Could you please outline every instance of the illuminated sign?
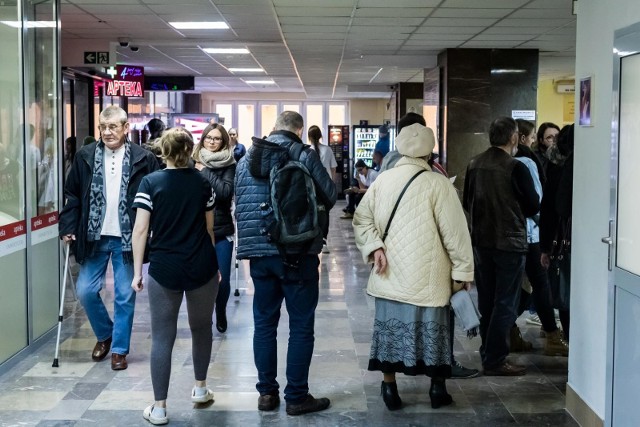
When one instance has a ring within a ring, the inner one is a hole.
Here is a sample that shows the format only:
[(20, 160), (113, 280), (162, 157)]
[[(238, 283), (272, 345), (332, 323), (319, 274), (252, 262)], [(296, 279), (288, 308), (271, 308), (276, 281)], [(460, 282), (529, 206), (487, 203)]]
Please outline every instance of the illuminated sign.
[(144, 97), (144, 67), (125, 65), (117, 65), (115, 73), (110, 73), (115, 79), (107, 83), (106, 88), (106, 96), (113, 96), (136, 97)]

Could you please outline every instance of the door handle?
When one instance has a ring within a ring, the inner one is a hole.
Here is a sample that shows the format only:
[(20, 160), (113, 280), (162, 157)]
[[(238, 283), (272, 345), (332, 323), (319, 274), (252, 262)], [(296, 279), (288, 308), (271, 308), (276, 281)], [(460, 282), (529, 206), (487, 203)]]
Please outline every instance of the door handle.
[(609, 220), (609, 236), (603, 237), (601, 238), (601, 242), (608, 245), (608, 270), (611, 271), (613, 270), (613, 255), (612, 253), (614, 240), (613, 242), (614, 220)]

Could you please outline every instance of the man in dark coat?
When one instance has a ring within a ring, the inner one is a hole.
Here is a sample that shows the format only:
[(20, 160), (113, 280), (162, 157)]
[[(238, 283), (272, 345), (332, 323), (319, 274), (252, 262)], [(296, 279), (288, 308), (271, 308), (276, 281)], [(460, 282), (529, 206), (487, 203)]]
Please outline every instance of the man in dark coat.
[(472, 244), (474, 249), (475, 277), (478, 293), (479, 310), (481, 314), (480, 332), (482, 341), (480, 352), (485, 375), (495, 375), (508, 376), (525, 374), (525, 367), (511, 364), (505, 359), (509, 352), (509, 332), (517, 317), (517, 308), (528, 246), (527, 239), (526, 218), (534, 215), (540, 210), (539, 198), (527, 166), (513, 158), (518, 147), (518, 128), (515, 120), (507, 117), (497, 118), (491, 125), (489, 133), (491, 147), (471, 160), (468, 166), (464, 186), (463, 204), (470, 217)]
[[(144, 176), (158, 169), (158, 164), (153, 154), (128, 140), (129, 125), (126, 112), (119, 107), (109, 106), (100, 114), (99, 123), (101, 137), (98, 141), (85, 146), (76, 154), (65, 184), (65, 206), (60, 214), (59, 235), (67, 244), (71, 244), (80, 268), (77, 284), (77, 294), (83, 306), (98, 341), (93, 349), (92, 357), (95, 362), (104, 359), (111, 349), (111, 369), (116, 370), (127, 369), (126, 356), (129, 352), (130, 340), (134, 314), (135, 294), (130, 285), (133, 278), (133, 269), (131, 241), (135, 212), (131, 207), (139, 185)], [(114, 275), (114, 319), (111, 319), (100, 296), (104, 276), (111, 258)]]
[[(263, 147), (274, 147), (258, 149), (255, 142), (238, 164), (236, 174), (236, 215), (238, 234), (237, 258), (250, 260), (250, 272), (255, 290), (253, 302), (254, 326), (253, 350), (258, 376), (257, 389), (259, 393), (258, 410), (269, 411), (276, 409), (280, 402), (277, 378), (277, 342), (276, 337), (282, 303), (285, 299), (289, 315), (289, 338), (287, 354), (287, 385), (285, 389), (286, 411), (289, 415), (297, 415), (326, 409), (330, 403), (328, 398), (315, 398), (309, 393), (308, 380), (309, 369), (314, 345), (314, 322), (319, 293), (318, 255), (322, 248), (322, 233), (319, 233), (311, 245), (305, 245), (306, 253), (298, 253), (300, 248), (293, 247), (279, 248), (269, 239), (266, 209), (270, 203), (269, 172), (274, 166), (286, 161), (287, 151), (297, 144), (302, 144), (303, 118), (297, 112), (285, 111), (278, 118), (273, 132), (267, 137)], [(308, 170), (313, 179), (317, 198), (329, 210), (336, 202), (336, 188), (314, 149), (307, 148), (302, 150), (299, 160)], [(297, 266), (293, 265), (284, 258), (289, 255), (297, 257)]]

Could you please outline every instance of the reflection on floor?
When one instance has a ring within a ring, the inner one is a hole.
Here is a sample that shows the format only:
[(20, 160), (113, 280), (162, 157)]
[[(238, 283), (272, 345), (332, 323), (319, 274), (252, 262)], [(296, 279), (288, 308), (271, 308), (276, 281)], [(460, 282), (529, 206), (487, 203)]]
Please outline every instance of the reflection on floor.
[[(542, 340), (538, 336), (539, 327), (526, 325), (522, 318), (518, 321), (525, 337), (534, 342), (535, 352), (514, 356), (515, 361), (528, 367), (528, 375), (515, 378), (481, 377), (472, 379), (448, 381), (448, 388), (455, 401), (454, 405), (436, 410), (431, 409), (428, 396), (429, 378), (398, 376), (399, 391), (405, 404), (403, 409), (392, 413), (387, 410), (380, 396), (381, 373), (366, 371), (372, 329), (373, 301), (364, 291), (371, 267), (364, 264), (354, 244), (351, 222), (338, 218), (343, 203), (334, 208), (329, 239), (330, 253), (322, 255), (319, 305), (316, 318), (316, 342), (310, 377), (311, 393), (331, 398), (331, 407), (324, 412), (297, 417), (288, 417), (282, 404), (278, 411), (261, 413), (257, 409), (256, 375), (252, 352), (252, 288), (247, 263), (241, 263), (239, 270), (240, 297), (231, 296), (228, 307), (229, 329), (224, 335), (214, 330), (214, 350), (207, 380), (215, 395), (215, 403), (207, 407), (194, 407), (190, 400), (193, 375), (190, 351), (190, 336), (185, 312), (181, 312), (178, 337), (173, 354), (172, 375), (168, 401), (169, 425), (212, 426), (461, 426), (466, 425), (494, 427), (512, 425), (543, 426), (578, 426), (564, 410), (564, 396), (567, 377), (567, 358), (542, 356)], [(128, 370), (113, 372), (108, 358), (98, 363), (92, 362), (90, 356), (95, 340), (84, 313), (68, 292), (62, 338), (59, 368), (51, 368), (55, 345), (55, 337), (0, 378), (0, 426), (147, 426), (141, 411), (154, 400), (149, 371), (150, 323), (147, 293), (143, 292), (138, 298)], [(471, 340), (458, 328), (455, 343), (456, 357), (464, 366), (480, 368), (478, 338)], [(284, 365), (286, 351), (287, 319), (284, 307), (279, 334), (279, 380), (282, 388), (286, 384)], [(112, 298), (110, 277), (105, 298)], [(233, 269), (230, 282), (235, 286)]]

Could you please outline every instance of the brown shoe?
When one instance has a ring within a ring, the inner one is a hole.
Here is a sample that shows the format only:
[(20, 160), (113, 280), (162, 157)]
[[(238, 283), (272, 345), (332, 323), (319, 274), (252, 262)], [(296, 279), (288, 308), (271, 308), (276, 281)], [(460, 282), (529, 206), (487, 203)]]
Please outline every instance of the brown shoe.
[(98, 341), (95, 346), (92, 353), (92, 359), (97, 362), (102, 360), (106, 357), (111, 347), (112, 339), (111, 337), (106, 340), (102, 342)]
[(533, 346), (531, 342), (527, 341), (523, 338), (520, 330), (516, 324), (510, 329), (510, 352), (528, 352), (532, 350)]
[(544, 354), (550, 356), (557, 356), (568, 357), (569, 350), (569, 346), (567, 342), (563, 339), (563, 332), (559, 329), (554, 330), (556, 331), (546, 333), (546, 340), (544, 346)]
[(513, 365), (506, 361), (494, 368), (489, 369), (487, 368), (484, 369), (484, 376), (521, 376), (526, 374), (526, 367), (518, 365)]
[(116, 353), (112, 353), (111, 360), (111, 369), (115, 371), (128, 369), (127, 368), (128, 364), (126, 360), (126, 355), (121, 355)]
[(279, 395), (264, 394), (259, 397), (258, 402), (258, 409), (261, 411), (270, 411), (274, 410), (279, 406), (280, 402)]

